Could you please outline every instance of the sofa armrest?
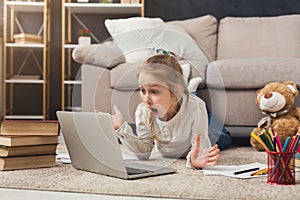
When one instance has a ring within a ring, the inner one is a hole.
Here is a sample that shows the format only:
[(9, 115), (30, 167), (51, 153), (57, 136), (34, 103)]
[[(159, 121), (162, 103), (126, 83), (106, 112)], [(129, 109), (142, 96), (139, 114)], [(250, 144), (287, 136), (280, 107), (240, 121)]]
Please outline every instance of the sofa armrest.
[(107, 41), (105, 42), (100, 44), (88, 45), (80, 46), (75, 48), (72, 53), (72, 56), (75, 61), (79, 63), (84, 64), (92, 65), (102, 67), (109, 69), (113, 68), (119, 64), (123, 63), (125, 62), (125, 58), (122, 53), (120, 49), (111, 41)]

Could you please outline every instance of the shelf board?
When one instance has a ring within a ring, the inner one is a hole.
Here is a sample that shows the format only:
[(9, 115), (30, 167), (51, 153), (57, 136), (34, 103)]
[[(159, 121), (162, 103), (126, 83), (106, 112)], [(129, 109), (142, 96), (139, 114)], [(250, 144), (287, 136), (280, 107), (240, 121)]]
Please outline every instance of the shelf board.
[(43, 80), (29, 79), (8, 79), (4, 81), (7, 83), (17, 83), (32, 84), (41, 84), (45, 82)]
[(73, 80), (64, 80), (64, 84), (81, 84), (82, 82), (83, 81)]
[(70, 11), (74, 13), (89, 14), (141, 14), (141, 10), (142, 6), (141, 4), (130, 4), (112, 3), (65, 3), (65, 7)]
[(5, 119), (44, 119), (43, 115), (7, 115), (6, 114)]
[(79, 46), (78, 44), (64, 44), (64, 48), (67, 49), (73, 49)]
[(47, 5), (43, 2), (34, 2), (16, 1), (7, 1), (7, 5), (11, 8), (18, 12), (37, 12), (42, 13), (44, 8), (44, 5)]
[[(79, 44), (65, 44), (64, 47), (66, 49), (73, 49), (80, 46)], [(93, 45), (97, 45), (95, 44), (90, 44)]]
[(6, 43), (6, 47), (19, 48), (43, 48), (44, 46), (44, 44), (26, 44), (10, 43)]
[(81, 107), (69, 106), (68, 106), (64, 109), (71, 111), (79, 111), (77, 112), (82, 111), (82, 108)]

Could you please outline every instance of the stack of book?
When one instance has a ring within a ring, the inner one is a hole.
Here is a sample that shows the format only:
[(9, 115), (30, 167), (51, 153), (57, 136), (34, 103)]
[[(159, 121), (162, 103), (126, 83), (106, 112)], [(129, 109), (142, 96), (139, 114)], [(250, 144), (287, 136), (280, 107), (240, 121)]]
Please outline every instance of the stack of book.
[(21, 33), (20, 34), (16, 34), (14, 35), (14, 39), (15, 43), (20, 44), (41, 44), (42, 42), (42, 37), (37, 35)]
[(55, 166), (56, 155), (56, 151), (58, 140), (59, 125), (57, 121), (1, 121), (0, 138), (0, 170), (7, 170), (26, 169), (31, 168), (50, 167)]

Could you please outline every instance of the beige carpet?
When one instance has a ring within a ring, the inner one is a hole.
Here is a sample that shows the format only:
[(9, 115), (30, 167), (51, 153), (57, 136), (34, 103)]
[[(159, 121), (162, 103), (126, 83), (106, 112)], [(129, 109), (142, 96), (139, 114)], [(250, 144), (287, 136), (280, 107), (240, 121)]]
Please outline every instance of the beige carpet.
[[(146, 196), (151, 197), (165, 197), (179, 199), (185, 198), (190, 199), (280, 199), (300, 199), (300, 173), (296, 173), (296, 185), (288, 186), (280, 186), (268, 185), (266, 177), (251, 179), (237, 179), (221, 176), (206, 176), (200, 171), (185, 168), (185, 160), (178, 160), (170, 166), (178, 170), (176, 174), (167, 175), (127, 181), (74, 169), (70, 164), (63, 164), (58, 162), (56, 167), (37, 169), (0, 172), (0, 187), (30, 189), (54, 191), (62, 191), (88, 193), (119, 195)], [(266, 162), (266, 156), (264, 152), (258, 152), (250, 147), (235, 147), (222, 152), (220, 164), (246, 164), (254, 162)], [(58, 151), (64, 151), (64, 147), (60, 147)]]

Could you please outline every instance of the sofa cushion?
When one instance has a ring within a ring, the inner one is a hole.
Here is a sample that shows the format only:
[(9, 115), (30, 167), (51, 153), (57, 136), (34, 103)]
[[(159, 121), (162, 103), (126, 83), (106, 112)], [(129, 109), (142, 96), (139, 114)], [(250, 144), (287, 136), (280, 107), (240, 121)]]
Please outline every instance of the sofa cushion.
[(248, 17), (244, 18), (234, 17), (228, 17), (224, 18), (220, 21), (218, 35), (217, 59), (245, 58), (260, 57), (277, 57), (300, 58), (300, 15), (286, 15), (288, 16), (266, 17)]
[(73, 59), (78, 63), (92, 65), (104, 67), (109, 69), (114, 67), (119, 64), (125, 62), (125, 58), (122, 53), (120, 49), (114, 43), (110, 41), (106, 41), (106, 42), (100, 44), (90, 45), (86, 45), (77, 47), (73, 50), (72, 55)]
[(254, 58), (252, 59), (232, 59), (220, 60), (212, 62), (208, 65), (207, 72), (206, 83), (208, 87), (213, 88), (240, 89), (256, 89), (261, 88), (267, 83), (272, 81), (276, 81), (283, 82), (289, 80), (296, 82), (297, 85), (300, 86), (300, 81), (299, 77), (300, 71), (300, 59), (296, 58)]
[(206, 15), (200, 17), (184, 20), (182, 20), (170, 21), (166, 23), (179, 26), (183, 28), (198, 44), (211, 60), (215, 60), (216, 58), (217, 35), (217, 21), (215, 17), (210, 15)]

